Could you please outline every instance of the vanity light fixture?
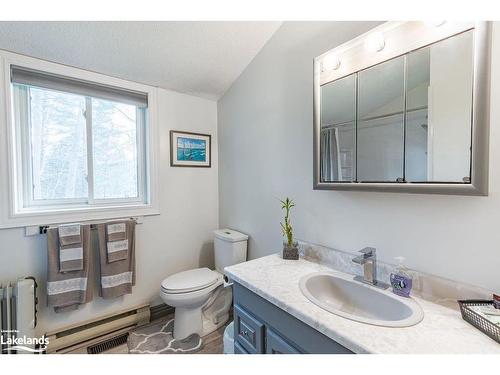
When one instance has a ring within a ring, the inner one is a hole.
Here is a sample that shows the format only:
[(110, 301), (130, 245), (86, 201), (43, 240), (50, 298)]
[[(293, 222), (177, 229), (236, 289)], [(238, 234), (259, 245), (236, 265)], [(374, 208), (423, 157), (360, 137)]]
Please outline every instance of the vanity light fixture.
[(336, 54), (329, 54), (323, 59), (322, 64), (322, 70), (325, 71), (337, 70), (340, 67), (341, 63), (339, 56)]
[(380, 32), (374, 32), (370, 34), (366, 37), (365, 43), (365, 47), (370, 51), (375, 52), (379, 52), (383, 50), (385, 46), (385, 40), (383, 34)]

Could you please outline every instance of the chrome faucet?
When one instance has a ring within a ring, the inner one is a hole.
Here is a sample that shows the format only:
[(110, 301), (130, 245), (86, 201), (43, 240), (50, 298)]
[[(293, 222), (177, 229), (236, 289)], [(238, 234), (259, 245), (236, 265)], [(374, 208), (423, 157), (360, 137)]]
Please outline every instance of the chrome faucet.
[(377, 270), (376, 253), (376, 249), (371, 247), (366, 247), (359, 251), (359, 252), (363, 254), (352, 259), (353, 262), (358, 264), (363, 265), (363, 277), (359, 276), (355, 276), (354, 279), (361, 282), (384, 289), (388, 288), (389, 285), (384, 283), (377, 280)]

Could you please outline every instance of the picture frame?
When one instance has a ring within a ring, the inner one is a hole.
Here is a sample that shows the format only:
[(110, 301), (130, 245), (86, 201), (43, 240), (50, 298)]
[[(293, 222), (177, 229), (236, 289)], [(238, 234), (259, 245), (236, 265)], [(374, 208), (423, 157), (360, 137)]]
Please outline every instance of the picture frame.
[(172, 130), (170, 132), (170, 167), (186, 167), (211, 168), (211, 134), (206, 134)]

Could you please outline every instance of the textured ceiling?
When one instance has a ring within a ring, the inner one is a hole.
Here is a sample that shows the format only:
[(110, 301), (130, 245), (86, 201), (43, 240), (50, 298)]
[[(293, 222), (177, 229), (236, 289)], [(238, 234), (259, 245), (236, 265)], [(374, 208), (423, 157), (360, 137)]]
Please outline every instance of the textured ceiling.
[(211, 99), (217, 99), (222, 96), (279, 27), (282, 22), (0, 22), (0, 49), (6, 50), (134, 81)]

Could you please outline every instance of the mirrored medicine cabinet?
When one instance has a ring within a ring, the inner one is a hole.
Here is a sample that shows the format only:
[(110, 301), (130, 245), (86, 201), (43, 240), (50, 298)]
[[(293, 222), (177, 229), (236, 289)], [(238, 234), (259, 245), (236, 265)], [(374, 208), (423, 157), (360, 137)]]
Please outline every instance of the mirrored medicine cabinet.
[(367, 33), (316, 58), (314, 62), (314, 189), (389, 191), (448, 194), (487, 195), (488, 175), (488, 136), (489, 60), (490, 32), (488, 23), (446, 22), (430, 23), (414, 22), (388, 22)]

